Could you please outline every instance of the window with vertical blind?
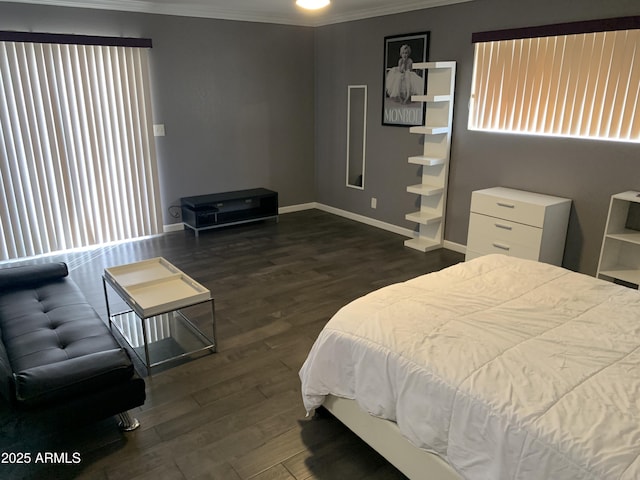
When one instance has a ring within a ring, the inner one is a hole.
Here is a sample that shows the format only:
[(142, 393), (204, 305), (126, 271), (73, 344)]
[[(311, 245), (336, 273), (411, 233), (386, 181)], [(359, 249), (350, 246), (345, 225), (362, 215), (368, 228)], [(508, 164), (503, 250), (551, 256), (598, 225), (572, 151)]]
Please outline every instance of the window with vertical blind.
[(151, 235), (162, 232), (156, 156), (153, 136), (148, 58), (149, 40), (0, 32), (0, 180), (2, 187), (0, 194), (0, 259), (17, 258)]
[(640, 17), (620, 18), (473, 34), (475, 53), (468, 128), (473, 130), (597, 139), (640, 143)]

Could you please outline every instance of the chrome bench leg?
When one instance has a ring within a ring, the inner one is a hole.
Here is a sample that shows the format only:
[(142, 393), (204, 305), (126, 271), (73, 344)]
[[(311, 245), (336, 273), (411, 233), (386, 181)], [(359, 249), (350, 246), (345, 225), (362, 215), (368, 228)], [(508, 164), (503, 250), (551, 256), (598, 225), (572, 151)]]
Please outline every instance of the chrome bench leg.
[(140, 425), (139, 421), (135, 418), (130, 416), (127, 411), (118, 414), (119, 422), (119, 427), (124, 431), (128, 432), (137, 429)]

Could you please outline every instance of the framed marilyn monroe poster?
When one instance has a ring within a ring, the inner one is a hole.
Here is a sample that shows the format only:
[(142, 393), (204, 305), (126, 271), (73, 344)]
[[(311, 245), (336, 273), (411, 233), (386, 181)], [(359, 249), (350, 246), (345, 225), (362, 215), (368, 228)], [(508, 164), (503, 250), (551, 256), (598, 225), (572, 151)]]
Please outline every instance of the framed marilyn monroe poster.
[(385, 37), (384, 48), (383, 104), (382, 125), (403, 126), (413, 126), (422, 124), (425, 112), (425, 106), (423, 102), (411, 102), (411, 95), (423, 95), (425, 91), (425, 76), (423, 70), (412, 70), (413, 63), (427, 62), (429, 45), (429, 32), (418, 33)]

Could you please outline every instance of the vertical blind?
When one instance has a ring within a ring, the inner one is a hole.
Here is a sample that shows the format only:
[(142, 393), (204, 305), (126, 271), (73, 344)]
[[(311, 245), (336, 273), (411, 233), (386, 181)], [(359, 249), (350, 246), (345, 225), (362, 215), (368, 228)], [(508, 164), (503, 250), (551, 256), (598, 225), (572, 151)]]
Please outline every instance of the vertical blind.
[[(117, 323), (121, 331), (133, 348), (143, 347), (145, 344), (144, 333), (146, 329), (147, 343), (155, 343), (173, 336), (172, 331), (172, 316), (175, 313), (162, 314), (146, 319), (140, 320), (134, 312), (128, 312), (114, 317), (113, 321)], [(143, 321), (145, 324), (143, 329)]]
[(469, 122), (469, 129), (606, 139), (621, 141), (640, 142), (640, 29), (633, 29), (476, 42)]
[(20, 258), (61, 250), (129, 239), (161, 232), (161, 214), (155, 146), (153, 142), (148, 57), (148, 49), (117, 46), (87, 45), (1, 41), (0, 46), (0, 180), (3, 190), (0, 194), (0, 259)]

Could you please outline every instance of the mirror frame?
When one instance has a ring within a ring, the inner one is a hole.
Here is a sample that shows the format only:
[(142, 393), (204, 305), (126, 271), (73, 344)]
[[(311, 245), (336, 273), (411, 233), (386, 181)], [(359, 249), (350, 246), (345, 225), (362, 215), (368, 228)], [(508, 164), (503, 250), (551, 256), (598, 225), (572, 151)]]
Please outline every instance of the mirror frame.
[[(346, 186), (355, 189), (364, 190), (365, 181), (366, 138), (367, 114), (367, 100), (368, 96), (367, 91), (367, 85), (348, 85), (347, 112), (346, 137)], [(361, 167), (362, 184), (360, 185), (350, 184), (349, 177), (351, 160), (350, 156), (351, 146), (351, 116), (359, 115), (359, 112), (354, 112), (352, 108), (352, 91), (357, 90), (355, 89), (363, 90), (364, 97), (363, 102), (362, 121), (363, 125), (362, 138), (362, 169)]]

